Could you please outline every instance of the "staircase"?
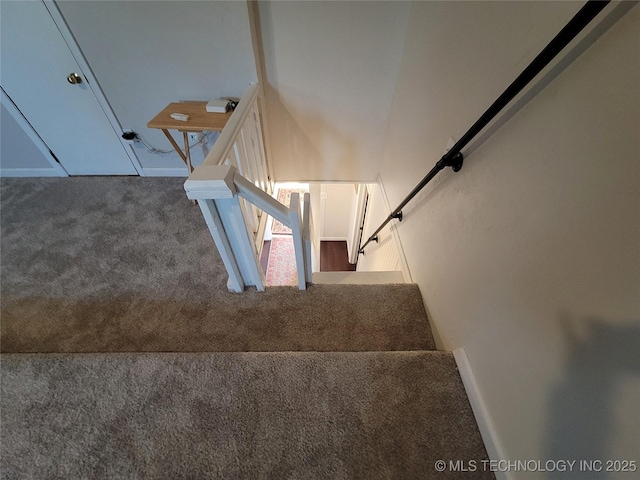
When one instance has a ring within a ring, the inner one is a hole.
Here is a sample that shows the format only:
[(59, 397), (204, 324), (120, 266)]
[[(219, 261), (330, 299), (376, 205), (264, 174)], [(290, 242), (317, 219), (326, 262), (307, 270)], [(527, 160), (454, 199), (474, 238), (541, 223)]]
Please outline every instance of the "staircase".
[(3, 478), (297, 478), (313, 479), (392, 478), (492, 478), (491, 472), (435, 472), (435, 460), (483, 460), (487, 456), (451, 352), (436, 351), (418, 287), (410, 284), (365, 285), (312, 284), (303, 292), (294, 287), (276, 287), (236, 294), (228, 291), (226, 272), (199, 211), (185, 199), (180, 178), (98, 178), (2, 179), (0, 195), (2, 203), (1, 444), (0, 473)]

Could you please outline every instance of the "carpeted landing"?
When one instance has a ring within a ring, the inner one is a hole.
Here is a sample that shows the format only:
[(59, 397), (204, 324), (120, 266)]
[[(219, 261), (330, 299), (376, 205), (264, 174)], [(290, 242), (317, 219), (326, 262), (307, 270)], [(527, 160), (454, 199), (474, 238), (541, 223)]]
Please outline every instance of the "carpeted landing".
[(418, 288), (414, 285), (316, 285), (303, 292), (285, 286), (233, 295), (226, 290), (224, 269), (200, 213), (183, 197), (182, 179), (108, 178), (2, 179), (0, 186), (2, 315), (0, 329), (1, 360), (0, 393), (0, 477), (9, 479), (38, 478), (167, 478), (264, 479), (494, 478), (489, 472), (435, 472), (435, 460), (482, 460), (488, 458), (452, 355), (436, 351)]

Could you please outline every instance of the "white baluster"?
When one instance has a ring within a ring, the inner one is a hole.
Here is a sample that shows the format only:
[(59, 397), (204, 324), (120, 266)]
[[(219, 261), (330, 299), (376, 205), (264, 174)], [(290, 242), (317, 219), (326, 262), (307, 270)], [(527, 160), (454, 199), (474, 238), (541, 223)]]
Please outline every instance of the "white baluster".
[(239, 160), (238, 149), (238, 143), (236, 139), (233, 144), (231, 149), (229, 150), (228, 157), (230, 161), (230, 165), (235, 166), (242, 175), (244, 171), (244, 168), (242, 164)]
[[(239, 162), (244, 166), (244, 173), (241, 175), (253, 182), (253, 173), (250, 160), (247, 153), (247, 146), (244, 134), (244, 130), (240, 128), (237, 144), (238, 144)], [(258, 210), (253, 205), (249, 205), (247, 209), (248, 213), (252, 216), (252, 223), (255, 227), (254, 231), (257, 231), (257, 225), (259, 225), (259, 217)]]
[(304, 246), (305, 275), (307, 283), (311, 283), (312, 279), (312, 236), (313, 222), (310, 203), (310, 193), (304, 193), (303, 208), (303, 228), (302, 230)]
[(256, 99), (255, 112), (255, 116), (256, 120), (257, 130), (256, 134), (258, 142), (258, 150), (261, 162), (263, 180), (265, 184), (266, 188), (264, 190), (269, 194), (273, 193), (273, 186), (269, 180), (269, 173), (266, 158), (266, 152), (262, 136), (263, 127), (262, 124), (259, 110), (258, 105)]
[(297, 270), (298, 286), (300, 290), (306, 290), (306, 280), (303, 239), (302, 235), (299, 194), (294, 191), (291, 195), (289, 213), (289, 226), (292, 231), (295, 253)]

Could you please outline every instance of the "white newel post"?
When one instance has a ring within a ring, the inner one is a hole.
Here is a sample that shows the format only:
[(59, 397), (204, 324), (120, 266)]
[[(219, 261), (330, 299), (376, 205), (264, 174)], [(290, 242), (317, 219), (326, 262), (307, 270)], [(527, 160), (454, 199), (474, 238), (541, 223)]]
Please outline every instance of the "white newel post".
[(264, 291), (265, 287), (264, 274), (260, 266), (257, 250), (244, 218), (237, 190), (234, 184), (234, 178), (237, 171), (235, 167), (227, 165), (203, 165), (196, 168), (184, 185), (188, 198), (198, 200), (205, 220), (222, 258), (229, 275), (228, 288), (232, 291), (241, 292), (245, 285), (249, 286), (253, 285), (260, 291)]
[(238, 293), (243, 291), (245, 286), (244, 282), (223, 225), (219, 215), (214, 201), (209, 199), (201, 199), (198, 202), (207, 225), (217, 247), (227, 271), (229, 275), (227, 286), (229, 290)]

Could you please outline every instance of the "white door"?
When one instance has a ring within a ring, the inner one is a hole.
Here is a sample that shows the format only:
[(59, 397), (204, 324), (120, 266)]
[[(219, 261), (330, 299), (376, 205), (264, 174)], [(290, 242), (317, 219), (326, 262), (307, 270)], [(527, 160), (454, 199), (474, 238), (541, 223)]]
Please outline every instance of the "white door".
[[(116, 132), (106, 116), (85, 77), (45, 5), (42, 1), (2, 1), (0, 2), (1, 56), (2, 67), (0, 81), (2, 87), (70, 175), (136, 175), (137, 173)], [(74, 84), (69, 83), (67, 76), (77, 73), (82, 82)]]

